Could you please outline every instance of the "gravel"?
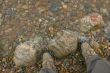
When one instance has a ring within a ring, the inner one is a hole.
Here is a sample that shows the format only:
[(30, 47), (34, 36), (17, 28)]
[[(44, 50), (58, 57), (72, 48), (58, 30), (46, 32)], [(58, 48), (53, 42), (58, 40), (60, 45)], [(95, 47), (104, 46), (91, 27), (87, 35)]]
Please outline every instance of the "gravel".
[[(78, 31), (81, 36), (84, 35), (84, 36), (89, 38), (90, 39), (94, 39), (99, 42), (102, 47), (102, 50), (103, 56), (100, 57), (106, 57), (109, 61), (109, 54), (107, 53), (110, 53), (109, 49), (105, 49), (107, 46), (108, 40), (110, 40), (109, 30), (110, 28), (108, 27), (110, 22), (110, 10), (109, 3), (110, 5), (110, 0), (105, 0), (107, 1), (101, 0), (0, 0), (0, 73), (39, 73), (37, 72), (41, 69), (41, 65), (42, 61), (39, 61), (41, 62), (35, 64), (35, 66), (25, 66), (17, 68), (16, 69), (15, 64), (13, 61), (13, 57), (15, 49), (17, 45), (30, 39), (31, 38), (35, 37), (38, 33), (44, 34), (45, 36), (41, 35), (45, 38), (49, 37), (50, 38), (54, 38), (56, 35), (51, 36), (51, 31), (50, 33), (48, 29), (52, 26), (58, 30), (65, 30), (67, 29), (73, 31)], [(58, 59), (52, 54), (55, 60), (55, 64), (59, 73), (86, 73), (86, 66), (85, 61), (81, 53), (80, 46), (81, 45), (79, 45), (76, 52), (74, 53), (69, 54), (68, 56), (64, 58)], [(103, 20), (107, 25), (100, 29), (94, 31), (90, 31), (89, 33), (84, 34), (79, 32), (80, 24), (79, 22), (81, 18), (90, 14), (94, 12), (100, 14), (103, 18)], [(84, 40), (87, 38), (83, 38)], [(107, 28), (106, 30), (104, 29)]]

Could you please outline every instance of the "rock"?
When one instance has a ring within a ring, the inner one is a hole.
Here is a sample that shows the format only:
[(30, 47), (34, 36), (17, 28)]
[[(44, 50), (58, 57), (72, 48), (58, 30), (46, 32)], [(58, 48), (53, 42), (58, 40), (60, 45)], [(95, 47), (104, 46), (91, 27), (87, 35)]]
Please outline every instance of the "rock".
[(48, 46), (50, 51), (52, 51), (56, 57), (61, 58), (66, 56), (72, 52), (75, 52), (76, 50), (78, 41), (76, 32), (74, 32), (67, 30), (63, 30), (58, 32), (57, 33), (57, 34), (55, 38), (51, 39), (51, 41), (49, 41), (49, 45)]
[(23, 9), (27, 9), (30, 8), (26, 5), (23, 5), (22, 7)]
[(94, 13), (90, 14), (84, 17), (80, 20), (80, 31), (86, 33), (84, 32), (89, 32), (91, 30), (95, 30), (101, 28), (104, 24), (104, 23), (103, 19), (101, 15), (97, 13)]
[(24, 66), (31, 65), (35, 64), (36, 61), (39, 61), (39, 59), (42, 49), (41, 50), (41, 45), (39, 44), (41, 44), (43, 39), (39, 36), (36, 36), (35, 38), (20, 44), (20, 45), (17, 46), (15, 51), (14, 54), (14, 61), (17, 66), (24, 65)]
[(58, 3), (51, 3), (50, 8), (51, 11), (53, 12), (57, 12), (58, 11), (60, 7)]
[(67, 6), (63, 1), (62, 3), (62, 7), (63, 9), (67, 9), (68, 8), (68, 4)]
[(85, 3), (84, 4), (84, 9), (83, 10), (87, 13), (88, 13), (92, 12), (92, 8), (91, 3), (87, 3), (89, 2)]
[(14, 16), (16, 12), (15, 13), (16, 9), (17, 8), (9, 8), (5, 11), (5, 15), (8, 16)]

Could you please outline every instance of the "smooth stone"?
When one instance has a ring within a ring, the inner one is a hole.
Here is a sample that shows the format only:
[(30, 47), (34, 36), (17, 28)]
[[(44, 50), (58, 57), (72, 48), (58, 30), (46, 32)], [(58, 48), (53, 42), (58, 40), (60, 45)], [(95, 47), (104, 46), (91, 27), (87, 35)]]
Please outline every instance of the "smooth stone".
[(57, 32), (57, 34), (55, 38), (51, 39), (51, 41), (49, 41), (49, 45), (48, 46), (49, 48), (48, 49), (54, 53), (54, 54), (57, 58), (61, 58), (66, 56), (70, 54), (71, 52), (75, 52), (77, 48), (78, 38), (76, 32), (73, 32), (69, 30), (64, 30)]
[(35, 64), (36, 61), (39, 61), (39, 58), (42, 50), (41, 47), (42, 39), (43, 41), (42, 37), (38, 36), (34, 37), (36, 38), (30, 39), (30, 40), (20, 44), (16, 47), (14, 54), (14, 61), (17, 67), (18, 66), (22, 66), (20, 65), (28, 66), (29, 65), (30, 66), (34, 64)]

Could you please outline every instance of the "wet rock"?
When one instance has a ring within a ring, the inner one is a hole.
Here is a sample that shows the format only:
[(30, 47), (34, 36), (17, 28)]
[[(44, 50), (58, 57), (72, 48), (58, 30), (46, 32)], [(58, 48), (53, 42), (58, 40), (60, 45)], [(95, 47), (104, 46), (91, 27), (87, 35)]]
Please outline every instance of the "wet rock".
[(14, 61), (17, 66), (23, 65), (28, 66), (26, 65), (31, 65), (35, 64), (36, 61), (39, 61), (40, 54), (42, 50), (41, 48), (42, 38), (40, 36), (36, 36), (35, 38), (20, 44), (20, 45), (17, 46), (15, 51), (14, 54)]
[(74, 32), (67, 30), (61, 30), (63, 31), (59, 31), (57, 34), (57, 36), (50, 41), (49, 40), (49, 44), (48, 47), (49, 45), (49, 50), (53, 52), (54, 52), (55, 56), (59, 58), (64, 57), (71, 53), (71, 52), (75, 52), (76, 50), (78, 41), (76, 32)]
[(51, 3), (50, 5), (50, 9), (52, 12), (56, 12), (60, 9), (58, 8), (60, 7), (58, 3)]
[(101, 15), (97, 13), (93, 13), (91, 14), (90, 14), (84, 17), (80, 20), (80, 31), (83, 32), (87, 32), (92, 31), (98, 29), (100, 29), (104, 24), (104, 23), (103, 19)]
[(28, 9), (28, 6), (27, 5), (23, 5), (22, 8), (24, 9)]
[(90, 3), (85, 3), (84, 6), (84, 10), (87, 14), (88, 13), (92, 12), (92, 7)]
[(63, 9), (67, 9), (68, 8), (68, 4), (67, 6), (66, 4), (62, 2), (62, 7)]
[(7, 8), (5, 11), (5, 15), (7, 16), (11, 16), (15, 15), (16, 8)]

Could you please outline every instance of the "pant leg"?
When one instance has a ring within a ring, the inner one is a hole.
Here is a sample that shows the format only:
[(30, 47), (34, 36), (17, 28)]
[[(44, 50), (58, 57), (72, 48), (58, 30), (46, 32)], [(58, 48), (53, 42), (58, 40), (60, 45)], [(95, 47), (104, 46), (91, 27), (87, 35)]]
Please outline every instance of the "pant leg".
[(44, 68), (45, 69), (42, 68), (39, 73), (57, 73), (56, 70), (52, 69)]
[(100, 58), (101, 57), (96, 56), (92, 56), (86, 63), (87, 63), (87, 72), (90, 73), (110, 73), (110, 63), (105, 60)]

